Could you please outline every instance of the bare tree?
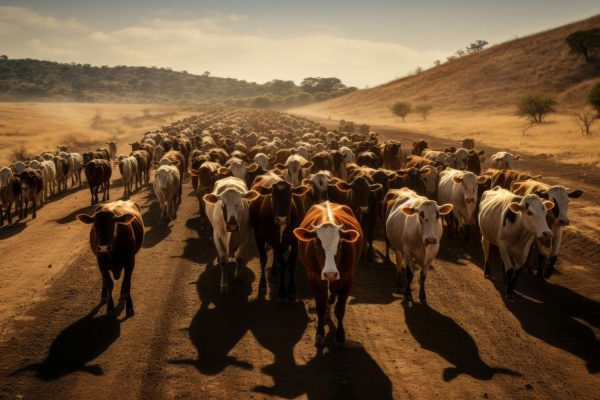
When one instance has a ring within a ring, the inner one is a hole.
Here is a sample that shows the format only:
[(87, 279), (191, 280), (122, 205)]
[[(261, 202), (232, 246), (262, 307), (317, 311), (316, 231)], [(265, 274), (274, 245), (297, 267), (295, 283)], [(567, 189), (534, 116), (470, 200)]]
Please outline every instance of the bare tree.
[(581, 131), (582, 135), (589, 136), (591, 127), (597, 119), (596, 111), (589, 107), (584, 107), (582, 110), (576, 113), (576, 120), (578, 124)]

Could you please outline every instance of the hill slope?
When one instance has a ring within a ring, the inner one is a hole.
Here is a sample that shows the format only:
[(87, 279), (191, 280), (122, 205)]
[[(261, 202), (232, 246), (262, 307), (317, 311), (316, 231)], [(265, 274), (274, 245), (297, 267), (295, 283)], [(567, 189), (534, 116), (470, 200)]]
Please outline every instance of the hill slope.
[(427, 103), (434, 106), (435, 111), (476, 110), (507, 107), (513, 105), (516, 96), (527, 91), (542, 91), (557, 95), (563, 108), (580, 105), (589, 88), (600, 76), (600, 62), (586, 64), (582, 57), (570, 53), (564, 42), (565, 37), (574, 31), (600, 27), (600, 14), (588, 19), (497, 45), (490, 48), (443, 64), (420, 73), (369, 89), (357, 91), (344, 96), (299, 109), (300, 113), (324, 116), (331, 115), (350, 115), (356, 112), (377, 116), (390, 115), (389, 106), (396, 101), (409, 101), (413, 103)]

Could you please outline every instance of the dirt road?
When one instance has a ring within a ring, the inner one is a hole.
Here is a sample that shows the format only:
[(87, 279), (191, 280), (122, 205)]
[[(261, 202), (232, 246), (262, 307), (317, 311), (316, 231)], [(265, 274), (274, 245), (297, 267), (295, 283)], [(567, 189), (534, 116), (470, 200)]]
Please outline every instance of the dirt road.
[[(79, 190), (43, 207), (35, 221), (28, 220), (0, 231), (0, 398), (50, 399), (259, 398), (409, 398), (414, 399), (481, 398), (600, 399), (600, 252), (599, 219), (600, 173), (591, 170), (584, 176), (580, 169), (552, 164), (545, 159), (525, 159), (519, 167), (588, 191), (583, 199), (571, 202), (571, 221), (556, 275), (548, 282), (540, 282), (525, 272), (517, 286), (518, 297), (510, 304), (501, 300), (502, 278), (498, 253), (493, 252), (492, 281), (483, 278), (480, 247), (477, 238), (467, 245), (444, 238), (441, 254), (428, 278), (428, 305), (406, 309), (396, 291), (394, 268), (380, 263), (360, 266), (348, 309), (346, 326), (349, 342), (344, 350), (327, 347), (321, 354), (314, 346), (316, 316), (301, 266), (297, 271), (299, 303), (286, 307), (279, 306), (268, 291), (264, 299), (257, 294), (259, 267), (256, 259), (250, 263), (228, 296), (219, 294), (219, 273), (212, 244), (198, 228), (198, 204), (188, 181), (177, 219), (168, 227), (158, 227), (158, 207), (148, 187), (137, 192), (132, 198), (141, 205), (147, 229), (144, 246), (139, 254), (131, 288), (137, 314), (126, 322), (107, 317), (95, 308), (100, 296), (100, 277), (87, 238), (89, 227), (74, 220), (77, 213), (90, 211), (88, 190)], [(385, 136), (411, 141), (411, 135), (380, 129)], [(122, 187), (111, 189), (112, 198), (121, 197)], [(377, 247), (381, 251), (383, 232), (379, 229)], [(430, 138), (431, 147), (447, 144)]]

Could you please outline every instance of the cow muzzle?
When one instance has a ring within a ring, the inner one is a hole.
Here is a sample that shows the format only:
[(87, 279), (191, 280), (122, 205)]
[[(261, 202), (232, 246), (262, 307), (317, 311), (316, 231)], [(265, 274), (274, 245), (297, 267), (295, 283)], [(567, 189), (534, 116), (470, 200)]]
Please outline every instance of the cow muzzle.
[(229, 222), (226, 224), (226, 228), (227, 232), (235, 232), (239, 231), (239, 224), (236, 222)]
[(423, 242), (426, 246), (431, 245), (436, 245), (438, 241), (437, 242), (437, 238), (424, 238), (424, 240)]
[(359, 208), (359, 213), (365, 215), (363, 214), (367, 214), (369, 210), (369, 207), (367, 206), (362, 206), (360, 207)]
[(286, 216), (282, 217), (278, 216), (275, 219), (276, 226), (277, 225), (287, 225), (288, 223), (288, 217)]
[(476, 203), (475, 202), (475, 198), (471, 197), (467, 197), (469, 198), (465, 198), (465, 202), (468, 204)]
[(553, 235), (551, 231), (547, 230), (549, 231), (544, 231), (540, 237), (538, 239), (539, 242), (543, 247), (548, 248), (551, 246), (551, 243)]
[(97, 248), (97, 253), (99, 254), (103, 254), (110, 253), (112, 250), (112, 245), (108, 244), (106, 245), (98, 245)]
[(321, 278), (322, 280), (331, 281), (339, 280), (339, 273), (336, 271), (332, 271), (334, 272), (323, 272)]

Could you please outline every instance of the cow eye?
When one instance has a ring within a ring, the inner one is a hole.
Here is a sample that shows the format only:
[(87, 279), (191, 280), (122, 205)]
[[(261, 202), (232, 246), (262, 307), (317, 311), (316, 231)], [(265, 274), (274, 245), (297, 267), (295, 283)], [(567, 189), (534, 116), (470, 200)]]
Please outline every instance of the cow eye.
[(528, 211), (527, 213), (528, 215), (532, 215), (534, 214), (530, 211)]

